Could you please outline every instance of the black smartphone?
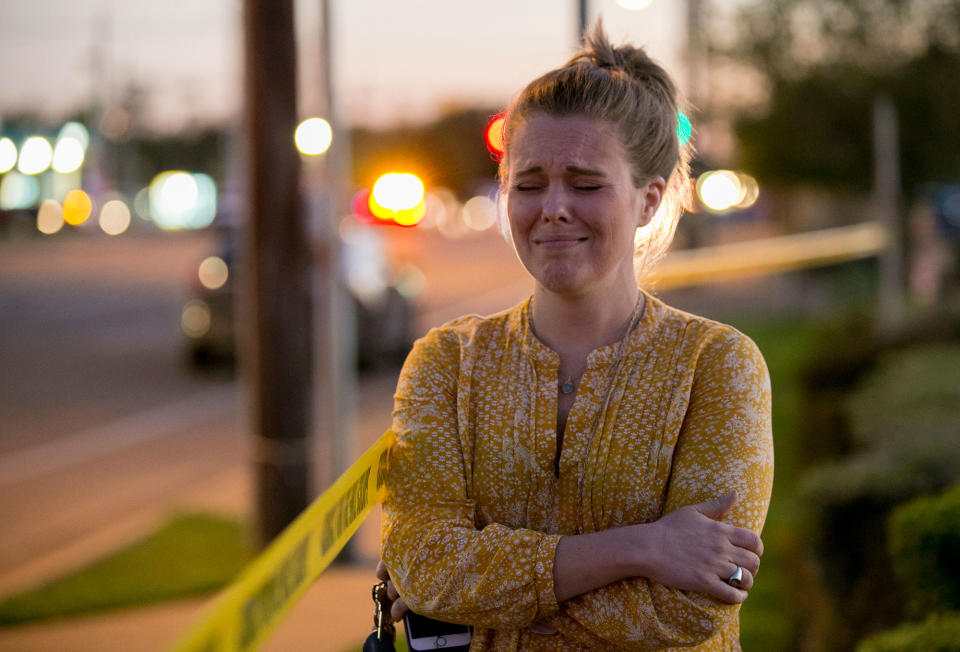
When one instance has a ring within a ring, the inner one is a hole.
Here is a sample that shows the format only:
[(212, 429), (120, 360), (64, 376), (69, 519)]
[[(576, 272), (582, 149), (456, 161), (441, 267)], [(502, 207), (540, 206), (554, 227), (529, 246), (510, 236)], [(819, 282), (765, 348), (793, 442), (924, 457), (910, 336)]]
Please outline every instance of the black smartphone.
[(429, 618), (407, 611), (403, 617), (404, 625), (409, 649), (418, 651), (423, 650), (433, 650), (468, 651), (473, 630), (470, 626), (443, 622)]

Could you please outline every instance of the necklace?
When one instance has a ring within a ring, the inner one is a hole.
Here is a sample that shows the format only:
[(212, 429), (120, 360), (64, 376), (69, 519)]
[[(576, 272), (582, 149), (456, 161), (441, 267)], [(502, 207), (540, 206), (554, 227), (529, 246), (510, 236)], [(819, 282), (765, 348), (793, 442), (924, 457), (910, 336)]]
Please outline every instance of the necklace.
[[(623, 354), (623, 350), (627, 336), (635, 327), (639, 319), (643, 305), (643, 295), (638, 293), (638, 299), (626, 323), (625, 329), (619, 338), (616, 353), (615, 351), (614, 362), (611, 366), (612, 370), (616, 368)], [(567, 395), (571, 394), (577, 387), (581, 377), (574, 378), (571, 374), (565, 381), (559, 383), (559, 390), (562, 394)], [(533, 321), (533, 314), (531, 309), (531, 325), (535, 328)]]
[[(588, 437), (588, 446), (592, 446), (593, 439), (600, 422), (601, 416), (607, 410), (615, 379), (624, 355), (628, 336), (635, 328), (642, 314), (645, 302), (643, 293), (638, 293), (638, 297), (625, 329), (617, 345), (613, 359), (607, 374), (607, 381), (600, 409), (593, 421)], [(558, 430), (556, 451), (554, 462), (554, 469), (555, 477), (560, 478), (560, 462), (562, 449), (563, 433)], [(575, 379), (571, 376), (559, 386), (560, 392), (566, 395), (570, 394), (576, 388)], [(531, 328), (536, 331), (533, 319), (533, 312), (531, 304), (530, 316)]]

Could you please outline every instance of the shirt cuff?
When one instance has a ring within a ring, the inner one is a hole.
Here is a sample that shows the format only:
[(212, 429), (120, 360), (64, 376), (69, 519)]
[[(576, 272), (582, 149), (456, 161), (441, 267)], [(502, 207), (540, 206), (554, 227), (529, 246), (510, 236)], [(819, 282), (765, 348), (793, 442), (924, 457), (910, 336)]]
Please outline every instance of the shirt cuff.
[(537, 551), (537, 558), (534, 566), (535, 584), (538, 606), (536, 619), (541, 619), (552, 615), (560, 609), (556, 598), (554, 578), (554, 563), (557, 545), (562, 535), (557, 534), (546, 534), (541, 537)]

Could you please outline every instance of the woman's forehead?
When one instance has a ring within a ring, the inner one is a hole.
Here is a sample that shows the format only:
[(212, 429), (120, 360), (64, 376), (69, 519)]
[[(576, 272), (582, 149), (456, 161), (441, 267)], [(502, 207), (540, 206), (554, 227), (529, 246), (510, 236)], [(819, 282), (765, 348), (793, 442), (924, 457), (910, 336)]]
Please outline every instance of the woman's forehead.
[(597, 167), (628, 166), (621, 141), (614, 126), (608, 122), (584, 116), (553, 116), (545, 114), (535, 114), (524, 121), (512, 139), (507, 152), (511, 171), (515, 173), (533, 168), (560, 167), (578, 167), (592, 169)]

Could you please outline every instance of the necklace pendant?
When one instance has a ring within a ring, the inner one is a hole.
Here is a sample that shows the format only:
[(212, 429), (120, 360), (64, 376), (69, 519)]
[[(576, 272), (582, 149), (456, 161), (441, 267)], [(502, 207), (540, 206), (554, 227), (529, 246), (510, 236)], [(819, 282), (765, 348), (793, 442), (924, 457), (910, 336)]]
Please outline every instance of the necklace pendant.
[(560, 391), (564, 394), (569, 394), (574, 391), (574, 386), (572, 382), (568, 380), (568, 381), (563, 383), (560, 387)]

